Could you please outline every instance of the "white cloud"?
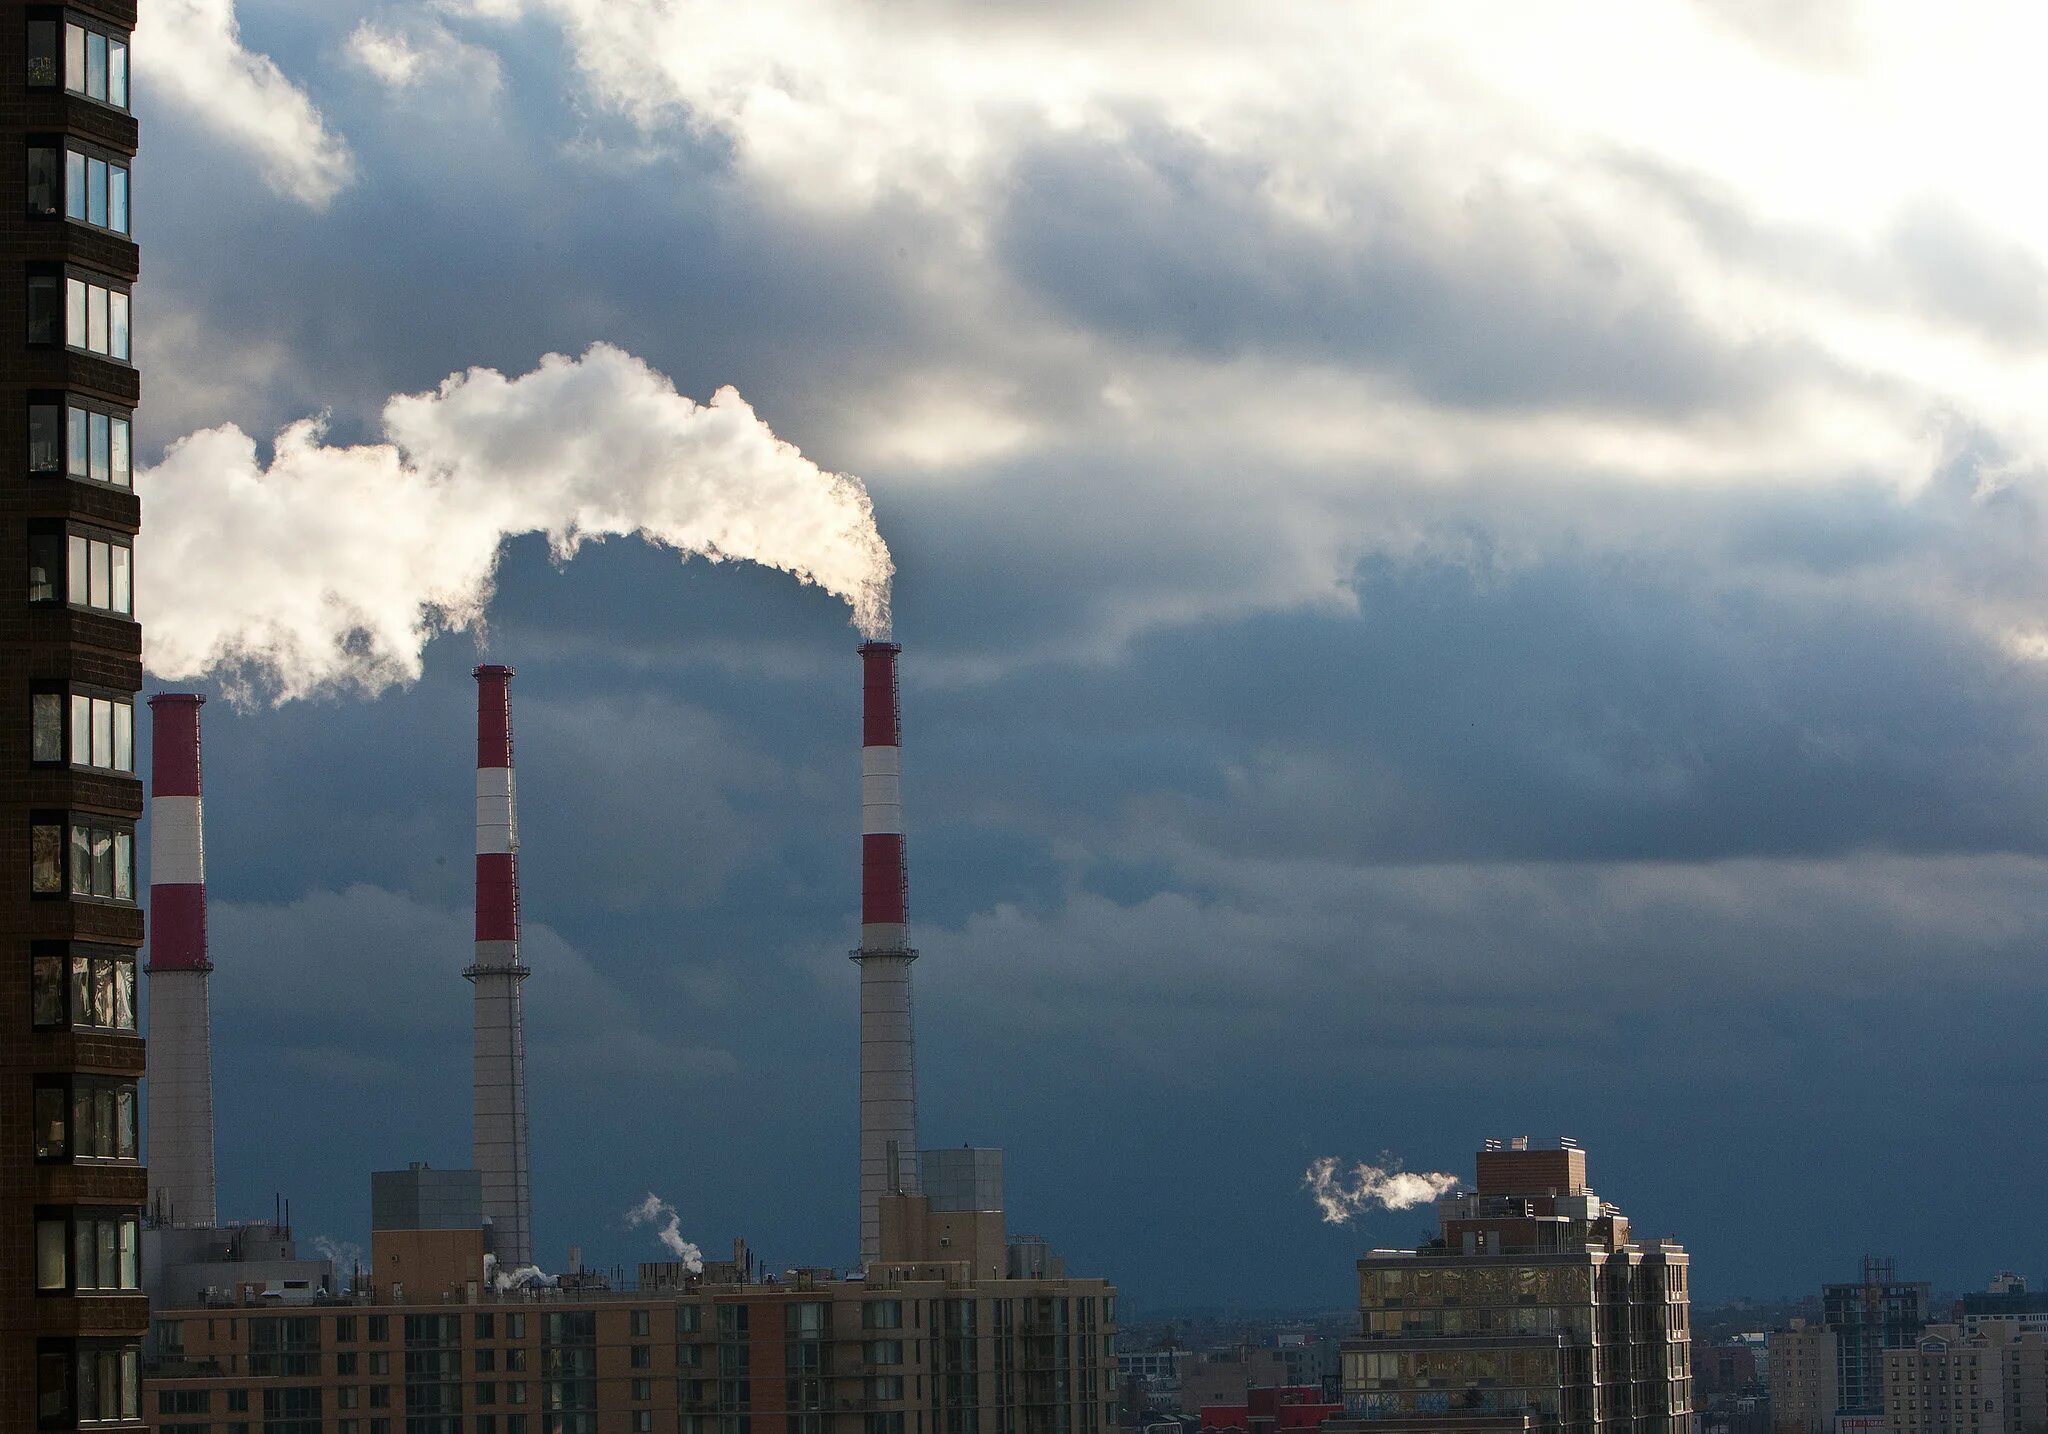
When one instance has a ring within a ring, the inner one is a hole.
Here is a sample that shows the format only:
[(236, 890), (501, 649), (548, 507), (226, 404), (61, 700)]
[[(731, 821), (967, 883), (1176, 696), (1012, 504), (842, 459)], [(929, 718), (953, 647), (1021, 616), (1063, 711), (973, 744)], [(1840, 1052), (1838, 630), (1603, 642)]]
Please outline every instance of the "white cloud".
[(345, 51), (351, 62), (394, 91), (411, 91), (432, 85), (439, 94), (457, 93), (470, 96), (495, 94), (503, 85), (502, 67), (496, 53), (464, 40), (430, 15), (398, 24), (381, 24), (365, 19), (349, 36)]
[(220, 670), (233, 690), (294, 699), (325, 688), (370, 692), (419, 676), (421, 648), (434, 633), (480, 622), (505, 538), (541, 531), (563, 561), (587, 541), (636, 534), (690, 556), (748, 560), (783, 570), (847, 599), (864, 631), (887, 629), (890, 561), (859, 481), (822, 470), (776, 436), (731, 387), (699, 406), (630, 354), (599, 344), (577, 360), (549, 354), (533, 373), (511, 379), (485, 368), (451, 376), (435, 392), (394, 397), (383, 411), (388, 444), (328, 446), (320, 420), (301, 420), (280, 433), (270, 465), (259, 465), (253, 440), (232, 426), (203, 430), (172, 445), (160, 466), (139, 475), (138, 488), (178, 495), (152, 513), (152, 541), (137, 552), (150, 672), (173, 681)]
[(355, 161), (345, 141), (331, 130), (308, 96), (268, 56), (250, 52), (241, 42), (233, 0), (155, 0), (143, 6), (135, 38), (137, 86), (178, 106), (220, 139), (254, 158), (272, 189), (316, 208), (323, 208), (355, 178)]

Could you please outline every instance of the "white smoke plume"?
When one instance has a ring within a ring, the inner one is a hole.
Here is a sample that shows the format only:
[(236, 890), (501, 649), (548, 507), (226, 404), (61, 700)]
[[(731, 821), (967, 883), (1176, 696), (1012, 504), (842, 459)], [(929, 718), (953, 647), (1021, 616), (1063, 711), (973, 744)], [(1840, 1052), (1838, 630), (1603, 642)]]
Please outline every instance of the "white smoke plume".
[(823, 470), (776, 436), (732, 387), (722, 388), (704, 405), (678, 393), (669, 379), (622, 349), (599, 343), (578, 358), (549, 354), (532, 373), (512, 378), (482, 367), (448, 377), (434, 392), (393, 397), (382, 412), (387, 442), (351, 447), (327, 445), (322, 419), (303, 419), (280, 432), (269, 467), (259, 465), (254, 441), (231, 424), (184, 437), (138, 480), (148, 504), (150, 541), (138, 547), (137, 608), (145, 623), (147, 669), (169, 682), (216, 674), (232, 698), (283, 701), (323, 692), (370, 694), (420, 676), (422, 648), (432, 636), (481, 622), (505, 540), (543, 532), (560, 562), (589, 540), (635, 535), (689, 557), (748, 560), (787, 572), (847, 600), (864, 635), (887, 633), (892, 563), (859, 480)]
[(654, 1236), (693, 1274), (702, 1274), (703, 1264), (700, 1248), (680, 1235), (680, 1218), (676, 1209), (650, 1191), (641, 1203), (628, 1212), (625, 1217), (629, 1227), (658, 1224)]
[(1311, 1192), (1325, 1222), (1340, 1225), (1376, 1207), (1398, 1212), (1431, 1201), (1455, 1190), (1459, 1182), (1455, 1174), (1404, 1171), (1389, 1157), (1382, 1154), (1382, 1167), (1360, 1162), (1354, 1165), (1347, 1175), (1340, 1174), (1340, 1161), (1333, 1156), (1315, 1159), (1304, 1173), (1303, 1186)]
[(313, 1249), (332, 1266), (332, 1293), (347, 1292), (355, 1273), (361, 1265), (364, 1251), (359, 1243), (336, 1240), (322, 1234), (311, 1241)]

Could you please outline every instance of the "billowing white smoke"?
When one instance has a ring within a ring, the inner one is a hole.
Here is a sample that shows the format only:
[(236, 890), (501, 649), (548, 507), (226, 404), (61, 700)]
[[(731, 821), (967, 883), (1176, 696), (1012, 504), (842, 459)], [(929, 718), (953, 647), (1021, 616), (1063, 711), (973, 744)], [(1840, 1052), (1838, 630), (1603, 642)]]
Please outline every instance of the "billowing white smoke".
[(1383, 1154), (1384, 1167), (1358, 1162), (1345, 1174), (1340, 1173), (1340, 1162), (1332, 1156), (1315, 1159), (1305, 1172), (1303, 1184), (1311, 1193), (1326, 1223), (1344, 1223), (1376, 1207), (1394, 1211), (1404, 1210), (1436, 1199), (1458, 1188), (1458, 1177), (1446, 1173), (1405, 1171)]
[(679, 1215), (675, 1208), (650, 1191), (641, 1203), (625, 1215), (628, 1226), (658, 1225), (654, 1235), (684, 1266), (689, 1273), (702, 1274), (703, 1266), (700, 1248), (681, 1237)]
[(435, 633), (466, 628), (482, 619), (506, 538), (544, 532), (558, 561), (572, 557), (584, 541), (628, 534), (712, 561), (743, 559), (783, 570), (846, 599), (865, 635), (886, 634), (893, 566), (860, 481), (822, 470), (774, 433), (730, 386), (701, 406), (632, 354), (598, 343), (578, 359), (549, 354), (533, 372), (512, 379), (482, 367), (449, 377), (433, 392), (391, 398), (382, 415), (388, 442), (351, 448), (327, 445), (321, 419), (301, 420), (279, 433), (271, 465), (259, 466), (253, 439), (229, 425), (184, 437), (138, 483), (148, 503), (149, 541), (138, 548), (138, 610), (144, 621), (147, 669), (169, 682), (217, 674), (232, 696), (288, 700), (324, 690), (369, 694), (420, 675), (422, 647)]

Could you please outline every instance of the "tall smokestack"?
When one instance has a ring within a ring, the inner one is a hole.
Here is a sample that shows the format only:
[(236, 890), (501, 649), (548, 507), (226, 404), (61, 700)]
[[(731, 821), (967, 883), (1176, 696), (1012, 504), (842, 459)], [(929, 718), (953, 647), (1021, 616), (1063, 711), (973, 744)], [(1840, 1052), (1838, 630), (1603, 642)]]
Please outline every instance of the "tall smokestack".
[(149, 1008), (150, 1017), (148, 1195), (151, 1217), (164, 1224), (211, 1228), (217, 1223), (210, 1048), (209, 974), (201, 798), (200, 695), (179, 693), (151, 696), (152, 747)]
[(473, 1161), (482, 1175), (483, 1213), (492, 1221), (491, 1246), (502, 1271), (533, 1264), (530, 1219), (530, 1182), (521, 985), (529, 970), (520, 962), (516, 832), (509, 689), (513, 668), (485, 665), (473, 670), (478, 684), (478, 721), (475, 963), (464, 972), (474, 985), (474, 1066)]
[(917, 954), (908, 944), (905, 845), (900, 796), (901, 748), (897, 661), (899, 644), (869, 641), (859, 648), (863, 663), (863, 723), (862, 914), (861, 945), (853, 955), (860, 968), (860, 1246), (863, 1265), (874, 1262), (880, 1254), (880, 1200), (887, 1194), (918, 1189), (917, 1132), (910, 967)]

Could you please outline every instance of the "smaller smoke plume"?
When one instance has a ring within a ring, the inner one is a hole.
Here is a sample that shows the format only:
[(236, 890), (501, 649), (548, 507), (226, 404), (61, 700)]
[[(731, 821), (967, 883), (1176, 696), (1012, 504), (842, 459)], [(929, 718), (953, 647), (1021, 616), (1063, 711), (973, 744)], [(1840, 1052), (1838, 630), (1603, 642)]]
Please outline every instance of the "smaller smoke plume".
[(1377, 1207), (1396, 1212), (1432, 1201), (1458, 1188), (1457, 1176), (1438, 1172), (1414, 1172), (1402, 1170), (1398, 1162), (1383, 1154), (1381, 1167), (1359, 1161), (1347, 1174), (1340, 1172), (1340, 1161), (1333, 1156), (1315, 1159), (1304, 1173), (1303, 1186), (1310, 1191), (1326, 1223), (1342, 1224)]
[(702, 1274), (703, 1264), (700, 1248), (681, 1237), (679, 1212), (671, 1205), (650, 1191), (641, 1203), (625, 1215), (628, 1226), (657, 1225), (655, 1235), (662, 1245), (683, 1264), (688, 1272), (694, 1274)]
[(343, 1292), (350, 1289), (350, 1283), (357, 1269), (361, 1266), (364, 1252), (360, 1244), (347, 1241), (339, 1241), (321, 1234), (311, 1241), (314, 1250), (331, 1264), (333, 1288), (330, 1292)]

